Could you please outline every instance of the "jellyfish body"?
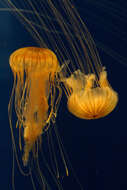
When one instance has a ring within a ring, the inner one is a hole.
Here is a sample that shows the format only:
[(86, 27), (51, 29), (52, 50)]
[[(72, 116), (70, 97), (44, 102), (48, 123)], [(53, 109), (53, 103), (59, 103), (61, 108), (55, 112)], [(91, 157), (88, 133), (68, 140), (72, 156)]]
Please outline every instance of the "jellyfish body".
[(29, 158), (29, 154), (33, 147), (36, 142), (39, 138), (43, 132), (44, 128), (46, 125), (49, 118), (49, 107), (48, 103), (51, 92), (52, 85), (56, 74), (59, 67), (58, 61), (56, 56), (51, 50), (42, 48), (32, 47), (25, 47), (27, 48), (22, 48), (15, 51), (10, 57), (10, 66), (13, 72), (14, 76), (14, 80), (15, 86), (14, 84), (15, 94), (15, 108), (18, 120), (18, 121), (23, 128), (24, 147), (24, 151), (23, 160), (24, 165), (28, 165), (27, 164)]
[(70, 77), (64, 80), (68, 87), (68, 100), (67, 105), (70, 112), (77, 117), (78, 117), (82, 119), (95, 119), (103, 117), (109, 114), (116, 106), (118, 101), (118, 97), (117, 93), (113, 90), (109, 83), (107, 79), (107, 73), (104, 69), (100, 72), (99, 79), (98, 81), (95, 75), (96, 74), (86, 74), (88, 75), (82, 74), (80, 70), (75, 71)]

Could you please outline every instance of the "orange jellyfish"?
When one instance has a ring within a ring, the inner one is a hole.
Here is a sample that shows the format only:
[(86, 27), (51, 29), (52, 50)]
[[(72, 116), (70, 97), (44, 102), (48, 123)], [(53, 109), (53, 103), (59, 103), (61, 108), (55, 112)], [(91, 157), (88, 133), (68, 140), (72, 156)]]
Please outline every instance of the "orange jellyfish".
[(49, 126), (51, 120), (56, 113), (56, 108), (58, 104), (58, 98), (60, 101), (60, 96), (58, 96), (57, 101), (57, 105), (55, 105), (55, 87), (54, 82), (58, 72), (59, 68), (59, 64), (56, 56), (51, 50), (42, 48), (34, 47), (26, 47), (17, 50), (11, 54), (10, 59), (10, 66), (14, 75), (14, 84), (10, 101), (9, 106), (9, 111), (10, 125), (12, 130), (11, 117), (11, 109), (13, 101), (12, 99), (15, 95), (14, 103), (15, 101), (15, 109), (17, 117), (17, 127), (19, 127), (20, 138), (19, 142), (20, 150), (22, 146), (21, 143), (21, 135), (23, 130), (24, 147), (23, 160), (24, 167), (28, 164), (29, 157), (29, 153), (38, 145), (41, 141), (41, 136), (45, 129), (45, 128)]
[(79, 70), (75, 71), (71, 76), (65, 79), (64, 80), (65, 85), (68, 93), (67, 92), (68, 103), (67, 101), (68, 110), (73, 114), (78, 117), (82, 119), (95, 119), (103, 117), (109, 114), (116, 107), (118, 100), (118, 95), (112, 88), (107, 79), (107, 73), (103, 68), (99, 75), (99, 79), (96, 78), (98, 77), (94, 74), (85, 74), (83, 73)]

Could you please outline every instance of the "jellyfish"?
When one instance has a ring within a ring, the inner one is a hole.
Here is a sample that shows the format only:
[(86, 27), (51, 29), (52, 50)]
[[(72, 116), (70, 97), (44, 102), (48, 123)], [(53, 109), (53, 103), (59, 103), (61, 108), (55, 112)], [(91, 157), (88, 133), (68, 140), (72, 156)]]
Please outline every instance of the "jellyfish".
[[(15, 96), (15, 109), (17, 117), (17, 127), (19, 127), (20, 134), (21, 136), (23, 130), (24, 148), (24, 153), (22, 158), (24, 166), (26, 166), (28, 162), (29, 158), (29, 154), (33, 148), (37, 143), (41, 142), (41, 136), (46, 129), (47, 125), (48, 127), (53, 114), (56, 114), (54, 109), (55, 101), (55, 86), (54, 84), (55, 78), (59, 69), (59, 64), (56, 55), (50, 50), (45, 48), (33, 47), (24, 47), (26, 48), (21, 48), (17, 50), (11, 54), (9, 62), (14, 76), (14, 84), (12, 92), (12, 97)], [(11, 118), (11, 107), (13, 102), (11, 97), (9, 106), (9, 115)], [(21, 146), (21, 140), (20, 142), (20, 148)]]
[(74, 115), (79, 118), (84, 119), (97, 119), (103, 117), (104, 117), (114, 110), (113, 109), (116, 107), (118, 100), (118, 94), (112, 88), (107, 79), (107, 73), (103, 67), (103, 70), (100, 72), (99, 79), (97, 79), (95, 74), (86, 74), (88, 75), (83, 74), (80, 70), (76, 70), (71, 76), (65, 79), (64, 80), (67, 90), (67, 106), (69, 111)]

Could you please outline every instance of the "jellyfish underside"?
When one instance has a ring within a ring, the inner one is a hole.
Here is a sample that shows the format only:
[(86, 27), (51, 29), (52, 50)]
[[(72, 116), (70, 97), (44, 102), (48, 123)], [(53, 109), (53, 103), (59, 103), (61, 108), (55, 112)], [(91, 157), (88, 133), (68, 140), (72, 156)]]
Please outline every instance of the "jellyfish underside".
[[(24, 149), (23, 162), (24, 166), (27, 165), (29, 158), (29, 154), (35, 144), (42, 134), (44, 129), (47, 124), (47, 120), (49, 122), (50, 118), (48, 101), (51, 94), (51, 88), (53, 88), (53, 84), (54, 78), (59, 66), (57, 59), (54, 53), (47, 49), (32, 47), (25, 47), (27, 48), (22, 48), (14, 52), (10, 57), (10, 65), (14, 75), (15, 101), (15, 108), (18, 120), (20, 124), (20, 128), (23, 127)], [(52, 101), (50, 106), (54, 106)]]
[(103, 68), (99, 75), (99, 79), (97, 79), (95, 74), (91, 73), (92, 74), (84, 74), (79, 70), (75, 71), (70, 77), (64, 79), (64, 82), (66, 86), (68, 92), (68, 103), (67, 101), (68, 110), (74, 115), (79, 118), (84, 119), (95, 119), (99, 118), (104, 117), (114, 110), (113, 109), (116, 107), (118, 101), (118, 97), (117, 93), (113, 90), (109, 83), (107, 79), (107, 73)]

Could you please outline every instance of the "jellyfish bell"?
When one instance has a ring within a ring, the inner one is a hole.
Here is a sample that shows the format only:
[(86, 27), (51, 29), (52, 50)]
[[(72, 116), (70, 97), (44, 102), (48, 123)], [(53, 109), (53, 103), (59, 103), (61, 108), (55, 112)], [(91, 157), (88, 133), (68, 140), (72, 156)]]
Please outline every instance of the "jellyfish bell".
[[(23, 128), (24, 148), (23, 163), (25, 167), (28, 162), (29, 158), (29, 154), (33, 147), (41, 136), (44, 131), (45, 127), (50, 121), (54, 110), (53, 109), (54, 103), (52, 97), (56, 95), (52, 93), (52, 88), (54, 88), (54, 80), (57, 73), (59, 69), (59, 64), (56, 56), (51, 50), (42, 48), (34, 47), (26, 47), (17, 50), (11, 54), (10, 59), (10, 66), (14, 75), (14, 79), (15, 101), (15, 110), (17, 115), (18, 123), (20, 124), (19, 129)], [(49, 104), (49, 98), (51, 98), (50, 105)], [(50, 108), (50, 113), (48, 112)], [(14, 91), (13, 94), (14, 96)]]
[(79, 70), (75, 71), (71, 76), (63, 80), (67, 89), (68, 94), (67, 99), (68, 97), (67, 106), (69, 111), (74, 115), (79, 118), (84, 119), (97, 119), (103, 117), (104, 117), (114, 110), (117, 104), (118, 100), (118, 95), (112, 88), (109, 83), (107, 79), (107, 73), (103, 67), (102, 70), (99, 75), (99, 79), (97, 79), (96, 75), (92, 73), (93, 74), (84, 74)]

